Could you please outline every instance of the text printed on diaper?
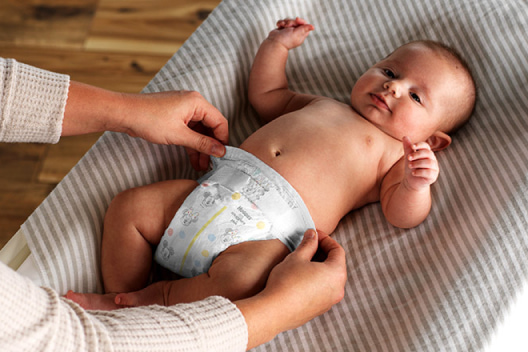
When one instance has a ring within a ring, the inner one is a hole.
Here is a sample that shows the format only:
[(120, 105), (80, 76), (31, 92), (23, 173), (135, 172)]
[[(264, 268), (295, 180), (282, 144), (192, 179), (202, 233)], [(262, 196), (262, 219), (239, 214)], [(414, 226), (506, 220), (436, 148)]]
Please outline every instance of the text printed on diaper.
[(234, 212), (231, 212), (232, 217), (231, 222), (236, 225), (245, 225), (247, 220), (251, 221), (253, 219), (252, 218), (242, 206), (237, 207), (237, 212), (233, 211)]

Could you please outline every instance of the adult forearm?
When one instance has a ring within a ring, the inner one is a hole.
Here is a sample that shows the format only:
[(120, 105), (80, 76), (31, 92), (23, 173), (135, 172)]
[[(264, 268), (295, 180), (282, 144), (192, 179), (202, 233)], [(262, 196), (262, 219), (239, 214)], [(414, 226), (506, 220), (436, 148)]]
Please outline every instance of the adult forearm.
[(280, 312), (280, 300), (275, 300), (269, 297), (258, 295), (247, 299), (234, 302), (244, 317), (246, 321), (248, 332), (248, 340), (247, 351), (273, 339), (279, 333), (287, 329), (282, 327), (281, 323), (288, 319), (287, 315), (280, 316), (277, 312)]
[(68, 136), (107, 131), (121, 131), (122, 121), (123, 120), (127, 102), (131, 100), (126, 94), (114, 92), (103, 89), (78, 82), (72, 81), (69, 88), (69, 92), (64, 114), (64, 118), (62, 128), (62, 136)]
[(153, 306), (122, 309), (110, 312), (100, 311), (85, 311), (74, 303), (61, 297), (51, 289), (38, 287), (27, 279), (20, 276), (0, 262), (0, 306), (2, 310), (0, 317), (0, 351), (34, 351), (39, 350), (64, 351), (169, 351), (244, 351), (247, 340), (247, 332), (244, 318), (233, 304), (224, 298), (214, 297), (190, 304), (169, 307)]

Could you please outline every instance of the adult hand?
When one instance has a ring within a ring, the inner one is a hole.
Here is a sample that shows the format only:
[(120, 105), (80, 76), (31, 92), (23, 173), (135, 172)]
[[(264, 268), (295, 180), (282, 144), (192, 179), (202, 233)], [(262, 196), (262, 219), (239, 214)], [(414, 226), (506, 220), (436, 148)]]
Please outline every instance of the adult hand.
[(173, 91), (145, 94), (127, 94), (113, 92), (88, 85), (71, 81), (64, 117), (62, 133), (63, 136), (106, 131), (123, 132), (135, 137), (140, 137), (154, 143), (182, 145), (187, 148), (193, 167), (199, 170), (207, 169), (208, 164), (208, 155), (223, 156), (225, 152), (224, 144), (228, 143), (228, 123), (219, 111), (203, 98), (199, 93), (191, 91)]
[(324, 237), (319, 243), (320, 248), (328, 257), (322, 262), (311, 261), (318, 247), (318, 236), (314, 230), (308, 230), (300, 246), (272, 270), (265, 288), (262, 292), (248, 299), (235, 302), (244, 316), (248, 325), (248, 349), (268, 341), (280, 332), (299, 327), (315, 317), (324, 313), (344, 297), (344, 288), (347, 278), (345, 256), (344, 250), (335, 240), (328, 236)]
[(136, 100), (140, 114), (133, 119), (122, 122), (124, 126), (128, 124), (127, 133), (132, 136), (140, 137), (154, 143), (181, 145), (185, 147), (189, 155), (191, 163), (196, 170), (204, 170), (208, 168), (209, 155), (222, 156), (226, 153), (224, 145), (228, 143), (228, 124), (223, 115), (197, 92), (191, 91), (170, 91), (157, 93), (136, 95), (132, 98)]

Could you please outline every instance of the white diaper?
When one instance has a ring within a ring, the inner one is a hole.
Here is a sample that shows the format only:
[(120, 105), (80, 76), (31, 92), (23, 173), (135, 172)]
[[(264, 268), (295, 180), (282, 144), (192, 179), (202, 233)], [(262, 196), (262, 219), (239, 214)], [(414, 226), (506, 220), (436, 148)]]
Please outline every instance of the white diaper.
[(199, 180), (200, 184), (187, 198), (175, 215), (165, 232), (155, 253), (155, 259), (159, 264), (184, 277), (191, 277), (207, 272), (212, 262), (219, 254), (230, 246), (241, 242), (274, 239), (279, 239), (292, 251), (299, 245), (306, 230), (315, 227), (307, 208), (298, 193), (281, 175), (250, 153), (234, 147), (227, 147), (226, 155), (222, 158), (212, 158), (213, 169)]

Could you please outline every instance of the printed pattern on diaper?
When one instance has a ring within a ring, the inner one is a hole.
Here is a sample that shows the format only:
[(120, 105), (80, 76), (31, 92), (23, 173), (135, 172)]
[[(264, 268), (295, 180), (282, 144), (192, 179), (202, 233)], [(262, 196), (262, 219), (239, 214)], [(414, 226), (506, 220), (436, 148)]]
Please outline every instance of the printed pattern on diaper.
[(184, 209), (181, 218), (181, 222), (184, 226), (188, 226), (192, 224), (194, 222), (198, 221), (198, 219), (199, 213), (194, 211), (192, 208), (187, 208), (189, 209)]
[(187, 277), (191, 277), (207, 272), (212, 262), (222, 251), (235, 244), (249, 240), (262, 240), (274, 238), (270, 235), (271, 224), (263, 213), (246, 195), (246, 190), (251, 198), (262, 196), (266, 191), (263, 187), (249, 182), (241, 191), (231, 190), (213, 181), (206, 181), (196, 188), (183, 203), (165, 232), (155, 254), (155, 258), (157, 262), (180, 275)]
[(264, 175), (262, 173), (260, 169), (246, 162), (242, 162), (239, 166), (239, 170), (245, 173), (251, 177), (248, 183), (243, 189), (244, 194), (250, 201), (254, 202), (258, 201), (274, 186), (272, 182)]
[(298, 205), (288, 191), (277, 184), (272, 182), (268, 176), (263, 174), (261, 169), (248, 162), (241, 162), (238, 166), (239, 170), (247, 174), (251, 177), (251, 181), (245, 189), (244, 187), (244, 193), (251, 201), (256, 202), (269, 191), (272, 189), (278, 193), (282, 199), (286, 201), (290, 209), (294, 210), (298, 209)]

